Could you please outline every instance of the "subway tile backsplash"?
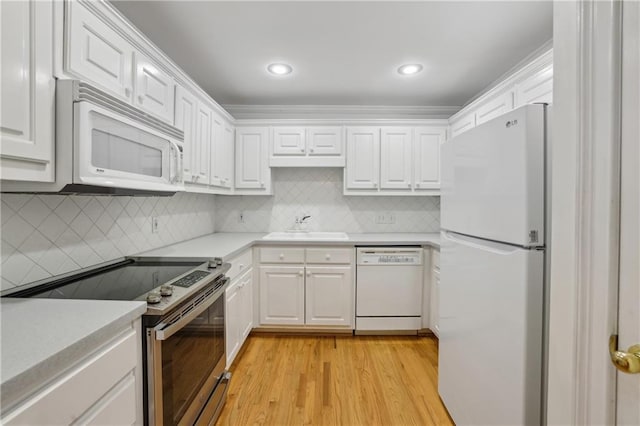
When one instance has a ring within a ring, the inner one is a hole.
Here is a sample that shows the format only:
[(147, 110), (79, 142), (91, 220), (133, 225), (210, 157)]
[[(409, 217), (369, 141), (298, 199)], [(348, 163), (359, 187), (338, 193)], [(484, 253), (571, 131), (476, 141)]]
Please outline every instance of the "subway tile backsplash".
[[(296, 216), (311, 215), (308, 225), (308, 230), (325, 231), (340, 231), (356, 233), (365, 232), (440, 232), (440, 197), (428, 197), (386, 196), (382, 197), (364, 196), (343, 196), (343, 168), (274, 168), (272, 171), (274, 196), (220, 196), (216, 198), (216, 232), (260, 232), (281, 231), (293, 228)], [(385, 224), (377, 223), (377, 216), (384, 213), (392, 213), (396, 223)]]
[[(130, 197), (35, 195), (31, 194), (1, 194), (1, 249), (2, 263), (0, 272), (2, 290), (15, 287), (45, 278), (207, 234), (214, 231), (215, 217), (215, 197), (210, 195), (188, 194), (180, 193), (170, 197)], [(151, 222), (153, 217), (158, 217), (158, 232), (153, 234)]]
[[(292, 229), (296, 216), (311, 215), (308, 225), (308, 230), (357, 232), (438, 232), (440, 225), (439, 197), (368, 197), (344, 196), (342, 192), (342, 169), (332, 168), (287, 169), (273, 169), (274, 196), (218, 196), (180, 193), (170, 197), (138, 197), (72, 196), (23, 194), (1, 194), (1, 286), (3, 290), (27, 284), (31, 282), (214, 232), (266, 232)], [(381, 214), (392, 214), (395, 223), (381, 224), (376, 218)], [(152, 232), (152, 217), (158, 217), (159, 226), (157, 234)]]

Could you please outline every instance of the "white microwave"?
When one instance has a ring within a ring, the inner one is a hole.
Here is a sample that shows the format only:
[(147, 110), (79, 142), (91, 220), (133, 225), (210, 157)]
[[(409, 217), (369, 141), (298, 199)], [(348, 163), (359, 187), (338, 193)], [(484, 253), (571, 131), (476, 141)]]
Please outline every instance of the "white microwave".
[(40, 192), (83, 193), (113, 195), (171, 195), (178, 191), (184, 191), (182, 147), (184, 138), (182, 131), (98, 89), (78, 80), (58, 80), (56, 88), (56, 181), (52, 183), (3, 183), (2, 192)]

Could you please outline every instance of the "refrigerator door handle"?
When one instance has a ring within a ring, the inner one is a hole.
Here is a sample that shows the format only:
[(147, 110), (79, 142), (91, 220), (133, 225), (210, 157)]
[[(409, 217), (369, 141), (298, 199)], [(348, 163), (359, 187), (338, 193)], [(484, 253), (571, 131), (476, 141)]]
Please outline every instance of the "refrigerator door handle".
[(508, 255), (525, 248), (513, 245), (486, 240), (454, 233), (450, 231), (442, 230), (442, 237), (459, 244), (480, 249), (497, 254)]

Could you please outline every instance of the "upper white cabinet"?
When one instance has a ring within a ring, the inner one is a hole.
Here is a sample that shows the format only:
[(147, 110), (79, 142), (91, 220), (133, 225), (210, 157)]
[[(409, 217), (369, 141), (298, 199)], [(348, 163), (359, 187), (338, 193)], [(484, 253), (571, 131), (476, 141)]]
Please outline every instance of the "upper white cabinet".
[(194, 177), (193, 183), (203, 185), (209, 185), (209, 168), (212, 126), (213, 112), (203, 104), (199, 102), (196, 115), (196, 137), (192, 152), (192, 174)]
[(247, 190), (242, 193), (248, 192), (258, 194), (268, 194), (271, 190), (271, 174), (268, 162), (269, 129), (266, 127), (240, 127), (236, 129), (236, 138), (235, 151), (236, 155), (235, 186), (236, 190)]
[(515, 108), (528, 104), (535, 103), (552, 103), (553, 95), (553, 66), (548, 66), (524, 81), (516, 85), (515, 92)]
[(233, 172), (234, 154), (233, 143), (234, 129), (223, 118), (216, 114), (213, 119), (213, 139), (210, 150), (211, 151), (210, 172), (210, 185), (217, 188), (231, 191), (233, 183)]
[(408, 127), (390, 127), (382, 129), (381, 134), (380, 175), (381, 173), (380, 186), (381, 189), (410, 189), (412, 186), (412, 157), (413, 129)]
[(495, 98), (488, 101), (476, 109), (476, 125), (479, 125), (503, 114), (513, 109), (513, 92), (510, 90), (500, 95)]
[(451, 137), (454, 137), (476, 126), (476, 116), (475, 111), (461, 116), (454, 121), (452, 121), (450, 125), (450, 129)]
[(132, 101), (133, 93), (133, 63), (134, 49), (132, 45), (104, 22), (91, 12), (81, 3), (77, 1), (70, 1), (64, 4), (67, 8), (67, 20), (69, 28), (65, 45), (66, 49), (67, 71), (79, 78), (92, 83), (104, 90), (121, 98)]
[(369, 127), (347, 128), (347, 164), (345, 170), (345, 195), (438, 195), (440, 187), (440, 145), (444, 142), (446, 134), (446, 123), (431, 126), (411, 127)]
[(140, 53), (136, 51), (135, 55), (136, 61), (136, 80), (134, 105), (140, 108), (173, 125), (174, 107), (174, 82), (172, 77), (163, 71), (155, 64), (151, 60)]
[(379, 187), (380, 145), (380, 128), (376, 127), (347, 127), (347, 162), (345, 170), (345, 189), (364, 189), (375, 190)]
[(326, 126), (322, 127), (311, 127), (307, 128), (308, 149), (309, 156), (341, 157), (342, 163), (339, 165), (344, 165), (343, 134), (343, 128), (340, 126)]
[(188, 183), (194, 181), (193, 166), (193, 152), (196, 141), (196, 118), (198, 103), (195, 97), (187, 90), (177, 84), (175, 98), (175, 126), (184, 132), (183, 157), (183, 163), (184, 181)]
[(1, 29), (1, 98), (0, 135), (0, 178), (13, 180), (53, 182), (55, 177), (54, 156), (55, 81), (53, 77), (53, 59), (51, 45), (51, 39), (53, 35), (53, 1), (26, 1), (8, 2), (2, 1), (0, 5)]
[(310, 127), (276, 126), (272, 128), (272, 144), (269, 165), (273, 167), (343, 167), (345, 163), (343, 145), (343, 126), (320, 126)]
[(272, 152), (274, 156), (288, 156), (292, 155), (299, 156), (304, 156), (306, 153), (306, 142), (305, 138), (306, 134), (305, 128), (299, 127), (273, 127), (272, 148), (273, 146)]
[(486, 92), (450, 118), (450, 137), (454, 137), (474, 127), (521, 106), (533, 103), (552, 103), (553, 89), (553, 75), (552, 50), (550, 49), (518, 70)]
[(414, 138), (414, 147), (412, 157), (414, 164), (414, 187), (416, 191), (429, 190), (436, 190), (440, 188), (440, 148), (446, 139), (446, 129), (443, 127), (425, 127), (415, 127)]

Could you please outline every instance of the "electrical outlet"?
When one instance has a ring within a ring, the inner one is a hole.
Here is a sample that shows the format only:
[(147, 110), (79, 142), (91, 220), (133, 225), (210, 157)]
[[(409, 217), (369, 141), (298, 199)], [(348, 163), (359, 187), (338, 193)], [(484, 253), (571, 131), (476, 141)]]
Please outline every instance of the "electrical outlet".
[(394, 213), (386, 211), (388, 212), (378, 213), (375, 220), (376, 224), (391, 224), (395, 223), (396, 218)]
[(152, 225), (152, 233), (158, 233), (159, 229), (159, 221), (158, 217), (152, 217), (151, 223)]
[(386, 223), (389, 224), (395, 224), (396, 222), (396, 217), (394, 213), (388, 213), (387, 215), (387, 219), (388, 219)]
[(378, 213), (376, 216), (375, 223), (378, 224), (384, 224), (386, 219), (385, 214), (383, 213)]

